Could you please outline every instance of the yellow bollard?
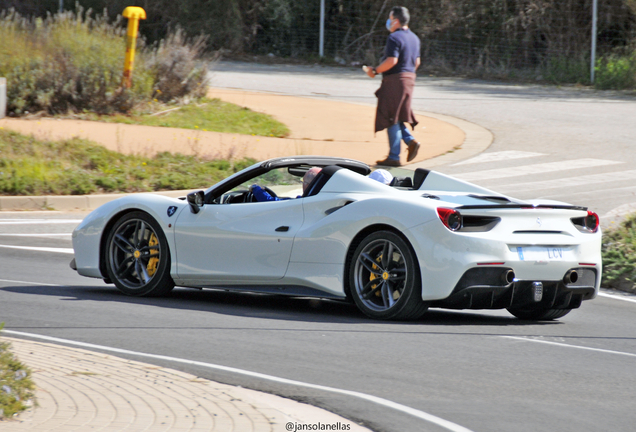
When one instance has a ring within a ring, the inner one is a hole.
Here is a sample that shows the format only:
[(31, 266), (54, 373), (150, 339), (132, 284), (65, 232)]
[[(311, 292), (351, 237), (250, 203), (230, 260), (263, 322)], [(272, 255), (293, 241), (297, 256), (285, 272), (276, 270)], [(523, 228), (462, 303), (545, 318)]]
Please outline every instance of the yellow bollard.
[(127, 36), (127, 43), (123, 79), (123, 87), (130, 88), (132, 84), (132, 73), (134, 64), (134, 60), (139, 24), (139, 20), (146, 20), (146, 13), (144, 9), (140, 7), (131, 7), (126, 8), (123, 13), (123, 16), (128, 19)]

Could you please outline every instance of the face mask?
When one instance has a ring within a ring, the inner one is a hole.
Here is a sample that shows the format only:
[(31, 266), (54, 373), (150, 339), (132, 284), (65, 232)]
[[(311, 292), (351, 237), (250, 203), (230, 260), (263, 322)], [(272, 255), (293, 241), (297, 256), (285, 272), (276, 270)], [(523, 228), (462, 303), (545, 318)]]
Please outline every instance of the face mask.
[(386, 27), (388, 31), (391, 31), (392, 21), (390, 18), (388, 19), (387, 19), (386, 23)]

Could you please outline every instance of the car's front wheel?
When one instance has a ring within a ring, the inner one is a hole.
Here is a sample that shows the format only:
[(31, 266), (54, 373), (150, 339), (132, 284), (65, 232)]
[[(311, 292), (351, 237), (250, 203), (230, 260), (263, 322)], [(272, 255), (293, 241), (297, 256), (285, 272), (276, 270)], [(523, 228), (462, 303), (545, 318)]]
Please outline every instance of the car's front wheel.
[(508, 311), (514, 316), (520, 319), (525, 320), (552, 320), (560, 318), (568, 314), (572, 309), (559, 309), (537, 308), (509, 308)]
[(174, 286), (174, 282), (170, 276), (170, 253), (165, 236), (158, 223), (145, 212), (133, 212), (125, 215), (116, 222), (108, 236), (105, 249), (107, 274), (119, 290), (126, 294), (136, 296), (157, 296), (167, 294)]
[(359, 309), (368, 316), (376, 319), (401, 320), (418, 319), (428, 308), (428, 304), (422, 301), (421, 294), (421, 285), (419, 267), (410, 246), (398, 235), (390, 231), (378, 231), (367, 236), (356, 248), (350, 267), (349, 279), (352, 297)]

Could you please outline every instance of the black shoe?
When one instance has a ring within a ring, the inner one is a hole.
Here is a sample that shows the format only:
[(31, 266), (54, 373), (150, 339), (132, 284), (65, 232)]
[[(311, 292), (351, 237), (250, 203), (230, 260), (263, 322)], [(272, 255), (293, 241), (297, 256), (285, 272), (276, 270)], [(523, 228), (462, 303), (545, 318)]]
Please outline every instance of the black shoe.
[(378, 165), (384, 166), (397, 167), (401, 166), (401, 164), (399, 160), (395, 160), (387, 158), (383, 160), (379, 160), (375, 163)]
[(416, 157), (420, 147), (420, 143), (416, 141), (413, 141), (408, 145), (408, 149), (407, 162), (411, 161)]

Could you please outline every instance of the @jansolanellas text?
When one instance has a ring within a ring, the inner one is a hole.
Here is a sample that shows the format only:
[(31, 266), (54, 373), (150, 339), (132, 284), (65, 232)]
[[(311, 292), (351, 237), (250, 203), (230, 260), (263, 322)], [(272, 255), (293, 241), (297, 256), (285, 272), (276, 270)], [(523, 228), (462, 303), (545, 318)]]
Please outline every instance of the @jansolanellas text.
[(291, 432), (306, 431), (349, 431), (352, 425), (338, 422), (336, 423), (322, 423), (320, 422), (316, 423), (304, 424), (300, 423), (288, 422), (286, 425), (286, 430)]

